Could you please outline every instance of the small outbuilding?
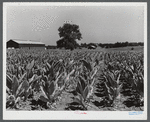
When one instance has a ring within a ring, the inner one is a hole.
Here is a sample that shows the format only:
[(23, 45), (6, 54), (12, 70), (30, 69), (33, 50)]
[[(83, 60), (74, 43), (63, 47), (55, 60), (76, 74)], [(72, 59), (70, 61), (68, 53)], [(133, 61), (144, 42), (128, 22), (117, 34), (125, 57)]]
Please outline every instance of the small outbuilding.
[(37, 42), (29, 40), (30, 41), (24, 40), (22, 40), (12, 39), (8, 41), (7, 44), (7, 48), (29, 48), (27, 49), (34, 48), (41, 48), (45, 49), (45, 44), (41, 42)]
[(89, 49), (96, 49), (97, 47), (93, 45), (89, 45), (88, 48)]

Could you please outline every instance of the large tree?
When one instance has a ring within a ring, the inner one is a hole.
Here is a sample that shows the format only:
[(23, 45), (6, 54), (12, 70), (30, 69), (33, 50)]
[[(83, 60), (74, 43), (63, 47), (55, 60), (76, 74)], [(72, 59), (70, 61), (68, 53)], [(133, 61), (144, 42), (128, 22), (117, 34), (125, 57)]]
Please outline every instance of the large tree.
[(79, 26), (74, 24), (66, 23), (61, 27), (59, 27), (58, 32), (59, 30), (59, 35), (61, 39), (57, 41), (57, 47), (60, 48), (64, 47), (66, 49), (70, 49), (72, 50), (79, 46), (79, 44), (75, 41), (78, 40), (82, 39), (82, 36), (79, 29)]

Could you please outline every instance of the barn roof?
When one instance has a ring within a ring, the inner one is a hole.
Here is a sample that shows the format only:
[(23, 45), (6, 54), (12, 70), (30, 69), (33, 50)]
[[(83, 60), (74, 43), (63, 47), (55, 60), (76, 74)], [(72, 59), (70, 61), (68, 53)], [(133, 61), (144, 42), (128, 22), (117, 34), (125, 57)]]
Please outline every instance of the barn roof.
[(96, 47), (95, 45), (89, 45), (89, 47), (97, 48)]
[(90, 46), (95, 48), (97, 46), (92, 45)]
[(41, 42), (37, 42), (28, 40), (23, 40), (11, 39), (13, 41), (19, 44), (45, 44)]

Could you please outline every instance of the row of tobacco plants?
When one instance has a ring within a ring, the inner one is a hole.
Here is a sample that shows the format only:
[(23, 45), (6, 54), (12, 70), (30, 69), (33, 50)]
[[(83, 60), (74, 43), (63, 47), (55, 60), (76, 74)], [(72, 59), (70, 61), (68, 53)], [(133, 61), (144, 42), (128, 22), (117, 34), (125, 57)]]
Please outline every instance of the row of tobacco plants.
[(16, 50), (7, 50), (7, 61), (6, 84), (6, 108), (10, 110), (14, 109), (17, 110), (58, 110), (57, 104), (60, 103), (66, 93), (72, 96), (70, 97), (71, 101), (69, 104), (67, 100), (65, 105), (64, 103), (64, 110), (100, 110), (103, 108), (112, 108), (112, 110), (124, 110), (123, 108), (138, 107), (141, 111), (144, 104), (144, 75), (143, 52), (110, 52), (86, 51), (71, 51), (63, 50), (65, 51), (55, 50), (32, 50), (20, 49)]

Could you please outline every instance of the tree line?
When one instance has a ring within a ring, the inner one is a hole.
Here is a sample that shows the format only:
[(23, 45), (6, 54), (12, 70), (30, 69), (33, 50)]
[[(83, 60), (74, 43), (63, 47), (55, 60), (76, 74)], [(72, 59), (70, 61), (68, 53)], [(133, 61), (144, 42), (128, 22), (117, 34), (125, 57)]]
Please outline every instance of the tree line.
[[(106, 48), (117, 48), (121, 47), (134, 46), (144, 46), (144, 43), (142, 42), (119, 42), (115, 43), (81, 43), (80, 46), (77, 42), (76, 47), (72, 47), (75, 48), (81, 48), (79, 49), (84, 48), (89, 48), (91, 46), (95, 46), (97, 49), (97, 47)], [(67, 49), (68, 48), (69, 50), (69, 47), (66, 48), (62, 46), (62, 47), (52, 45), (48, 45), (47, 48), (47, 49), (51, 49), (62, 48)]]
[(81, 45), (79, 46), (83, 47), (88, 48), (88, 46), (93, 45), (97, 47), (108, 48), (114, 48), (121, 47), (134, 46), (144, 46), (144, 43), (142, 42), (117, 42), (115, 43), (91, 43), (87, 44), (85, 43), (81, 43)]

